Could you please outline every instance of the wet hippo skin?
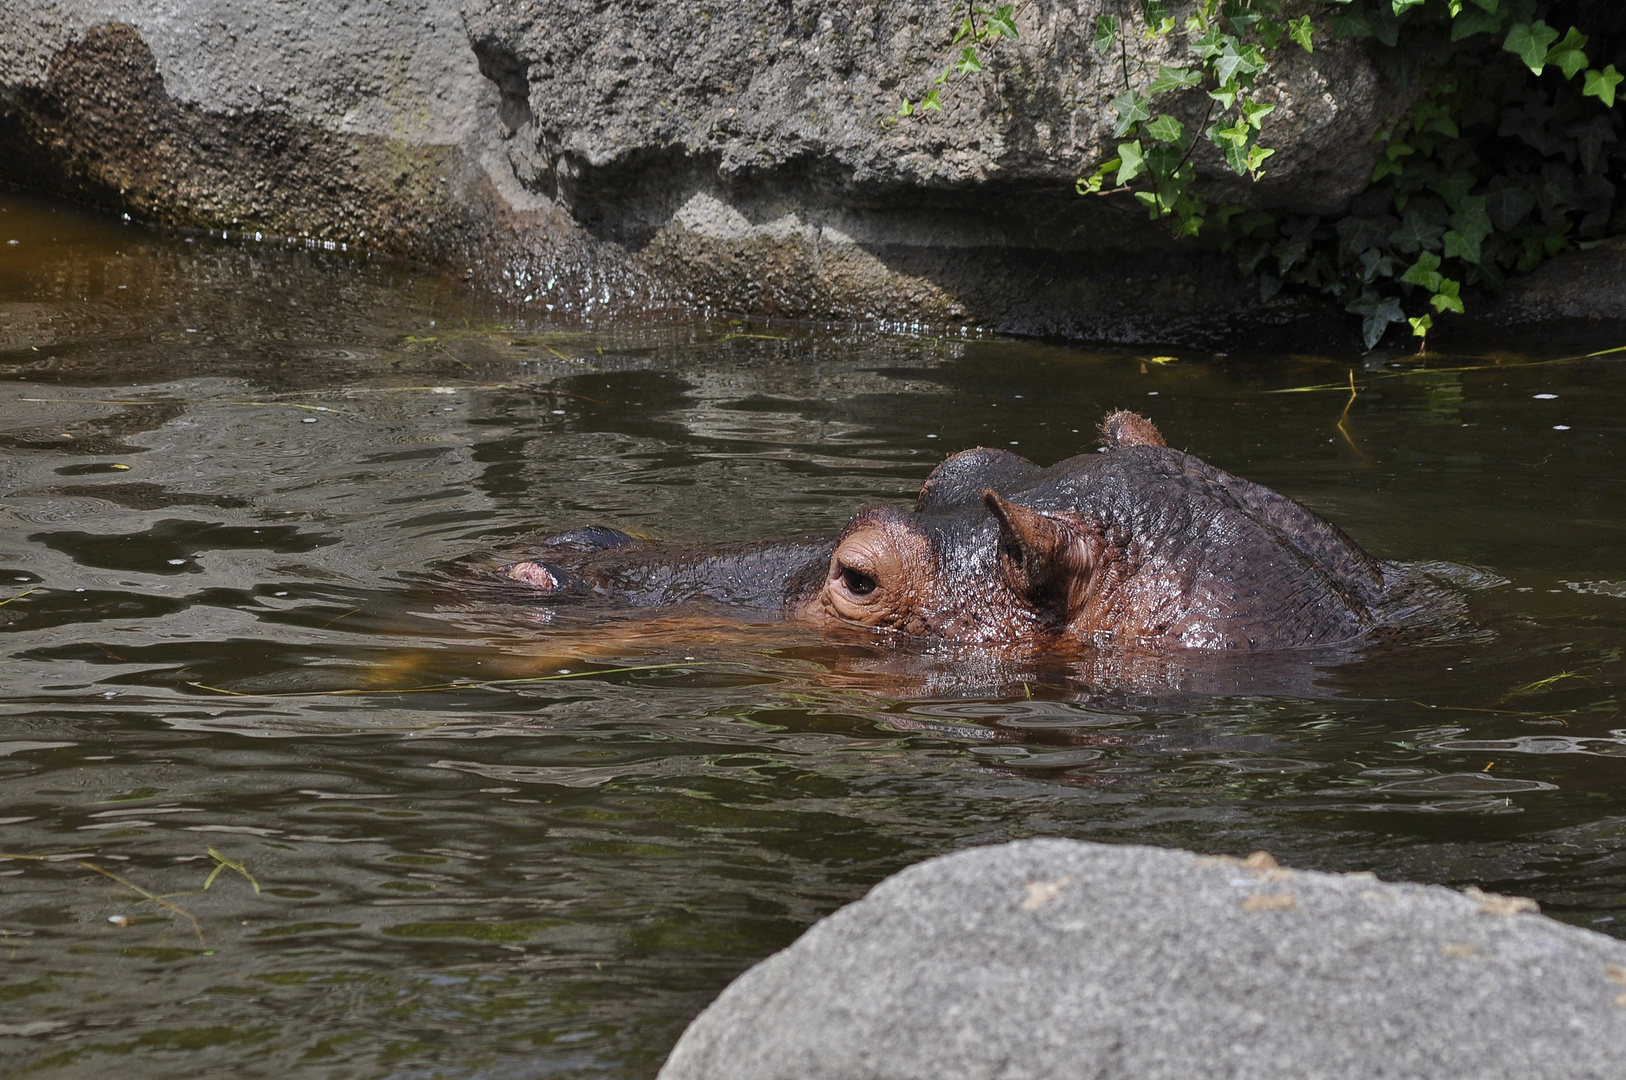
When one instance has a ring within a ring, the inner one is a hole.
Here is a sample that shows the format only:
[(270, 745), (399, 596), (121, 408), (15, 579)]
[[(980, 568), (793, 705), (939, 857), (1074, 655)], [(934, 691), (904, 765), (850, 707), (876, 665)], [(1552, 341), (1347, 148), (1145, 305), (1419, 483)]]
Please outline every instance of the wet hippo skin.
[(1154, 424), (1132, 412), (1116, 412), (1101, 423), (1102, 452), (1079, 455), (1045, 468), (1007, 451), (979, 448), (950, 456), (924, 482), (913, 510), (885, 506), (862, 509), (835, 538), (809, 537), (690, 549), (642, 541), (612, 529), (593, 527), (552, 536), (529, 558), (505, 567), (508, 576), (552, 600), (596, 597), (647, 609), (701, 603), (765, 612), (818, 627), (1027, 648), (1109, 645), (1247, 650), (1312, 648), (1354, 641), (1371, 632), (1424, 623), (1451, 603), (1446, 593), (1404, 565), (1376, 560), (1336, 527), (1290, 498), (1168, 447)]

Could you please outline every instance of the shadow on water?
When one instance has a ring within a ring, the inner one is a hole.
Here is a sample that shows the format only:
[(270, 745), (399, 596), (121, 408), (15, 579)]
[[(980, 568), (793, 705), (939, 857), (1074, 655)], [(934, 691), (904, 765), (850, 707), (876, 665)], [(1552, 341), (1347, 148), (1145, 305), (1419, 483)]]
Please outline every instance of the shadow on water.
[[(1503, 353), (1354, 362), (1347, 356), (1157, 356), (994, 340), (734, 324), (557, 326), (490, 309), (413, 270), (312, 253), (158, 236), (13, 195), (0, 208), (0, 853), (0, 903), (0, 1062), (8, 1074), (67, 1077), (115, 1068), (130, 1076), (650, 1076), (684, 1023), (742, 969), (903, 865), (965, 846), (1042, 834), (1242, 853), (1265, 847), (1290, 864), (1531, 894), (1559, 918), (1626, 933), (1626, 726), (1619, 700), (1626, 632), (1626, 387), (1620, 355), (1550, 362), (1622, 342), (1508, 342)], [(1315, 657), (1007, 657), (948, 647), (896, 647), (712, 618), (580, 617), (452, 580), (433, 568), (589, 521), (676, 541), (724, 541), (837, 529), (859, 505), (907, 501), (938, 459), (969, 445), (1007, 446), (1044, 463), (1078, 452), (1105, 410), (1126, 405), (1150, 413), (1177, 446), (1306, 501), (1383, 558), (1434, 561), (1466, 594), (1478, 635)]]

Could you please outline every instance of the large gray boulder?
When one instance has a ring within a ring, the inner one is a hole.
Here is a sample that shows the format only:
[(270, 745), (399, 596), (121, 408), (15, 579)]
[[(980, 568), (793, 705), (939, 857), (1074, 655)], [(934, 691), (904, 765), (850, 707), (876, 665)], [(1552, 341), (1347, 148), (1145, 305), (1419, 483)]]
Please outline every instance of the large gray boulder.
[[(232, 5), (219, 0), (0, 0), (0, 177), (158, 222), (427, 259), (543, 311), (672, 308), (817, 318), (977, 323), (994, 329), (1118, 338), (1189, 336), (1238, 316), (1273, 318), (1222, 254), (1172, 242), (1130, 199), (1076, 197), (1072, 180), (1115, 152), (1107, 101), (1120, 87), (1121, 69), (1087, 47), (1095, 14), (1131, 11), (1136, 0), (1023, 7), (1021, 42), (993, 53), (989, 75), (953, 92), (943, 113), (891, 125), (886, 119), (906, 93), (917, 97), (948, 56), (951, 26), (938, 7), (898, 2), (652, 4), (630, 0), (288, 0)], [(1274, 101), (1271, 176), (1260, 186), (1230, 184), (1230, 195), (1319, 211), (1337, 210), (1371, 175), (1371, 131), (1405, 102), (1358, 45), (1320, 36), (1314, 55), (1284, 49), (1263, 93)], [(1131, 64), (1169, 57), (1137, 39)], [(1211, 185), (1228, 183), (1217, 161), (1198, 159)], [(1194, 91), (1183, 107), (1197, 118), (1203, 99)]]
[(684, 1032), (659, 1080), (812, 1080), (1067, 1080), (1198, 1080), (1221, 1077), (1470, 1080), (1626, 1078), (1626, 943), (1542, 917), (1529, 900), (1379, 881), (1368, 874), (1337, 875), (1280, 869), (1265, 855), (1242, 860), (1143, 847), (1039, 839), (961, 852), (912, 866), (815, 926), (793, 945), (742, 975)]

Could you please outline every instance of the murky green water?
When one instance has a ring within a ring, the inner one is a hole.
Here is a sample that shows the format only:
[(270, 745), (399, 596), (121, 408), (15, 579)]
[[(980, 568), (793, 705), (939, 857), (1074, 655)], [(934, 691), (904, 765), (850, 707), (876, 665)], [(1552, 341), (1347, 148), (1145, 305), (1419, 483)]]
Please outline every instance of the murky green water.
[[(425, 276), (317, 253), (161, 237), (10, 195), (0, 200), (0, 694), (0, 1072), (53, 1077), (650, 1077), (681, 1028), (729, 979), (892, 871), (955, 848), (1041, 834), (1276, 855), (1286, 863), (1522, 893), (1577, 924), (1626, 934), (1626, 662), (1626, 359), (1536, 363), (1618, 342), (1506, 341), (1507, 352), (1360, 369), (1359, 358), (1121, 354), (1000, 341), (715, 324), (567, 329), (506, 319)], [(687, 541), (833, 529), (864, 503), (906, 500), (945, 452), (976, 444), (1011, 446), (1045, 463), (1087, 446), (1095, 419), (1114, 406), (1143, 408), (1179, 446), (1307, 501), (1383, 557), (1456, 562), (1484, 639), (1414, 647), (1353, 663), (1196, 661), (1133, 671), (825, 641), (783, 628), (579, 620), (462, 584), (453, 560), (571, 525), (596, 522)]]

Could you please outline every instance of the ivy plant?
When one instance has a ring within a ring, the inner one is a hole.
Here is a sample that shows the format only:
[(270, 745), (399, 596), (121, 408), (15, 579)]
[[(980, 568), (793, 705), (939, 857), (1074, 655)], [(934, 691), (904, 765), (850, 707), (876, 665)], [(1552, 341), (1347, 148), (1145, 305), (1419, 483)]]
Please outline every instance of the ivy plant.
[[(1396, 324), (1425, 339), (1438, 314), (1464, 312), (1463, 288), (1501, 289), (1510, 273), (1526, 272), (1554, 253), (1626, 229), (1617, 191), (1622, 122), (1615, 103), (1623, 77), (1615, 62), (1626, 25), (1614, 4), (1528, 0), (1314, 0), (1285, 15), (1280, 0), (1140, 0), (1127, 17), (1098, 16), (1089, 48), (1117, 71), (1122, 90), (1112, 101), (1117, 154), (1085, 171), (1076, 184), (1082, 195), (1130, 194), (1180, 236), (1197, 236), (1207, 225), (1269, 298), (1285, 286), (1323, 291), (1362, 319), (1362, 339), (1370, 350)], [(1311, 50), (1329, 35), (1367, 39), (1391, 79), (1419, 91), (1410, 110), (1380, 129), (1372, 185), (1340, 216), (1324, 217), (1209, 205), (1198, 191), (1192, 157), (1200, 138), (1213, 145), (1230, 169), (1258, 180), (1274, 151), (1265, 142), (1273, 106), (1256, 98), (1259, 80), (1281, 48)], [(984, 70), (978, 48), (1020, 38), (1015, 6), (956, 8), (958, 54), (919, 102), (905, 101), (900, 117), (941, 109), (940, 87)], [(1130, 41), (1176, 43), (1182, 64), (1131, 65)], [(1203, 118), (1192, 125), (1191, 94), (1204, 94)]]

